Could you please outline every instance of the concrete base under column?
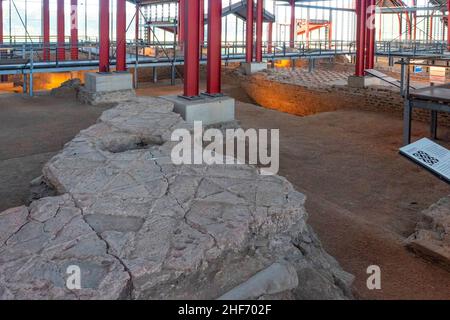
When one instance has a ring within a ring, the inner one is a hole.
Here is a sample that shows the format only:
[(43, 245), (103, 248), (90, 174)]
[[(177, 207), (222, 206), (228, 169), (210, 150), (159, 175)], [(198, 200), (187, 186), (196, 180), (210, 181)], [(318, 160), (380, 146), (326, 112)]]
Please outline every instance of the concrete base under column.
[(265, 62), (252, 62), (250, 63), (241, 63), (241, 67), (244, 72), (246, 75), (250, 75), (267, 69), (267, 63)]
[(230, 122), (235, 120), (235, 100), (229, 96), (211, 97), (202, 95), (199, 99), (190, 100), (177, 96), (162, 96), (162, 98), (174, 103), (174, 112), (179, 113), (186, 122), (191, 123), (195, 121), (202, 121), (204, 125), (216, 124), (221, 123)]
[(381, 80), (377, 78), (369, 76), (365, 76), (361, 77), (352, 75), (353, 76), (349, 76), (348, 81), (348, 85), (349, 87), (358, 88), (365, 88), (370, 86), (381, 85)]
[(112, 73), (85, 73), (85, 86), (81, 88), (77, 98), (82, 102), (93, 105), (116, 102), (127, 100), (135, 96), (133, 88), (132, 74), (127, 72), (116, 72)]

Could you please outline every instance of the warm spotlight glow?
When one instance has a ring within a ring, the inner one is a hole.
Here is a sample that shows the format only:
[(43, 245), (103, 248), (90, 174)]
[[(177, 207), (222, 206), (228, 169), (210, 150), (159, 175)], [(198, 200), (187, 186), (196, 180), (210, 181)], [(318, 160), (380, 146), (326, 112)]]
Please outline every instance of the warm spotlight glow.
[(288, 60), (279, 60), (275, 61), (275, 67), (280, 68), (287, 68), (291, 66), (291, 60), (287, 59)]

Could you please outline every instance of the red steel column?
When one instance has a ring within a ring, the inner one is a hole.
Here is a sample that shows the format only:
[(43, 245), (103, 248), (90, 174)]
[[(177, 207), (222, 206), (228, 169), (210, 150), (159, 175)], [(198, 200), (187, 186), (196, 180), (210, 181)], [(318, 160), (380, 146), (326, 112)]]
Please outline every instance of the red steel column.
[(254, 28), (253, 24), (254, 20), (253, 16), (254, 10), (254, 1), (252, 0), (247, 0), (247, 11), (246, 32), (246, 62), (250, 64), (253, 60), (253, 38)]
[(206, 93), (213, 95), (221, 93), (221, 46), (222, 24), (222, 0), (209, 0), (208, 5), (208, 40), (207, 63), (207, 88)]
[(365, 39), (366, 39), (365, 35), (366, 27), (365, 29), (366, 11), (366, 0), (356, 0), (356, 5), (357, 23), (356, 30), (357, 28), (356, 49), (356, 57), (355, 76), (364, 76), (365, 56)]
[(269, 22), (268, 27), (268, 46), (267, 51), (269, 54), (272, 53), (272, 45), (273, 29), (273, 22)]
[(447, 12), (448, 10), (447, 19), (447, 46), (449, 47), (446, 49), (450, 51), (450, 1), (448, 1), (447, 6)]
[(186, 17), (185, 8), (185, 4), (186, 0), (179, 0), (178, 15), (178, 44), (182, 46), (184, 42), (185, 34), (185, 15)]
[(256, 17), (256, 62), (262, 62), (262, 44), (263, 24), (263, 1), (265, 0), (257, 0)]
[(71, 59), (74, 60), (78, 60), (78, 0), (71, 0)]
[(184, 73), (185, 77), (184, 82), (184, 97), (195, 97), (199, 95), (199, 56), (200, 52), (199, 39), (199, 26), (200, 0), (188, 0), (185, 4), (185, 15), (184, 20), (185, 24), (184, 27), (186, 32), (185, 37), (185, 43), (184, 58), (185, 62), (184, 69)]
[(3, 0), (0, 0), (0, 44), (3, 44), (3, 36), (4, 38), (3, 31)]
[[(3, 36), (4, 38), (3, 29), (3, 0), (0, 0), (0, 44), (3, 44)], [(1, 75), (0, 78), (0, 82), (4, 82), (7, 81), (7, 75)]]
[(43, 60), (45, 61), (49, 61), (50, 59), (50, 37), (49, 26), (50, 22), (49, 15), (49, 0), (43, 0), (42, 5), (42, 25), (43, 47)]
[(200, 20), (199, 25), (200, 23), (199, 30), (199, 36), (200, 44), (203, 44), (204, 40), (204, 28), (205, 24), (204, 19), (205, 16), (204, 11), (205, 11), (204, 6), (204, 0), (200, 0), (200, 7), (199, 12), (200, 16)]
[(375, 0), (366, 0), (366, 4), (367, 8), (366, 11), (366, 52), (365, 69), (374, 69), (375, 49)]
[(64, 10), (64, 0), (57, 0), (57, 57), (58, 61), (62, 61), (65, 60), (65, 31)]
[(99, 72), (110, 72), (109, 57), (109, 48), (110, 44), (109, 33), (109, 15), (110, 17), (109, 8), (109, 0), (99, 0), (99, 35), (100, 39), (99, 58)]
[(126, 71), (126, 0), (117, 0), (116, 35), (116, 71)]
[(295, 7), (295, 0), (290, 0), (291, 10), (290, 29), (290, 47), (293, 48), (295, 44), (295, 32), (296, 26)]

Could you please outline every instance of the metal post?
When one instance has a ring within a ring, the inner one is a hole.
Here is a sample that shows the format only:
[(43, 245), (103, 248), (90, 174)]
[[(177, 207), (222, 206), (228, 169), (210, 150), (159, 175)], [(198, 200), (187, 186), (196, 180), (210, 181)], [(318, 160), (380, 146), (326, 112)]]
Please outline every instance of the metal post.
[[(4, 38), (3, 31), (3, 0), (0, 0), (0, 45), (3, 44), (3, 36)], [(1, 75), (0, 78), (0, 82), (3, 82), (7, 81), (7, 76), (5, 75)]]
[(71, 59), (74, 60), (78, 60), (78, 0), (71, 0)]
[(100, 45), (99, 52), (99, 72), (110, 72), (109, 57), (109, 48), (110, 44), (109, 33), (109, 0), (100, 0), (99, 15), (99, 32), (100, 42), (99, 47)]
[(376, 32), (375, 27), (375, 0), (366, 0), (366, 7), (367, 5), (366, 14), (366, 52), (365, 69), (374, 69), (375, 49), (375, 36)]
[(271, 55), (273, 47), (272, 49), (273, 26), (273, 22), (269, 22), (268, 27), (268, 40), (267, 53)]
[(200, 5), (199, 12), (200, 16), (199, 35), (199, 41), (201, 46), (204, 42), (204, 24), (205, 26), (204, 17), (205, 17), (204, 10), (205, 12), (204, 5), (204, 0), (200, 0)]
[(245, 49), (245, 59), (247, 63), (251, 63), (253, 60), (253, 0), (247, 0), (247, 27), (245, 41), (246, 44)]
[(32, 97), (33, 97), (33, 77), (34, 59), (34, 53), (32, 48), (30, 52), (31, 53), (30, 60), (30, 68), (29, 85), (29, 96)]
[(127, 66), (126, 65), (126, 0), (117, 0), (116, 35), (116, 71), (126, 71)]
[(357, 31), (356, 48), (357, 46), (356, 58), (355, 75), (360, 77), (364, 76), (365, 49), (365, 42), (366, 38), (365, 36), (366, 30), (365, 26), (366, 8), (366, 0), (356, 1), (357, 25)]
[(222, 0), (209, 0), (208, 5), (208, 41), (207, 64), (207, 88), (206, 93), (210, 95), (216, 95), (221, 93), (221, 46), (222, 24)]
[(290, 0), (291, 9), (290, 26), (290, 47), (293, 48), (295, 44), (295, 31), (296, 27), (295, 8), (295, 0)]
[(50, 59), (50, 34), (49, 27), (50, 23), (49, 12), (49, 0), (43, 0), (42, 7), (42, 25), (43, 47), (43, 60), (45, 61), (49, 61)]
[(64, 61), (65, 59), (65, 32), (64, 11), (64, 0), (57, 0), (57, 57), (58, 61)]
[(0, 0), (0, 44), (3, 44), (3, 36), (4, 38), (3, 31), (3, 0)]
[(199, 23), (199, 14), (200, 0), (188, 0), (185, 4), (184, 28), (186, 32), (184, 42), (185, 40), (184, 61), (185, 59), (184, 71), (185, 75), (184, 88), (184, 97), (189, 98), (193, 98), (199, 96)]
[(178, 41), (180, 46), (182, 47), (185, 39), (185, 18), (186, 12), (185, 14), (186, 6), (186, 0), (179, 0), (178, 17)]
[(262, 43), (263, 23), (263, 0), (257, 0), (256, 17), (256, 62), (262, 62)]
[(447, 50), (450, 51), (450, 1), (447, 1), (447, 12), (448, 10), (447, 17)]

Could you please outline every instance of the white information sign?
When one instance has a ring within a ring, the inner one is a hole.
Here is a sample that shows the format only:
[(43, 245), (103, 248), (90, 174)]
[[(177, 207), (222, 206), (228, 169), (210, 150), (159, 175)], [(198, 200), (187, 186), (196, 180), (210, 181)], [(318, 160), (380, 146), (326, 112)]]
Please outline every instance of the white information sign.
[(429, 139), (428, 138), (424, 138), (415, 142), (404, 147), (400, 148), (400, 153), (410, 159), (426, 168), (450, 183), (450, 151)]

